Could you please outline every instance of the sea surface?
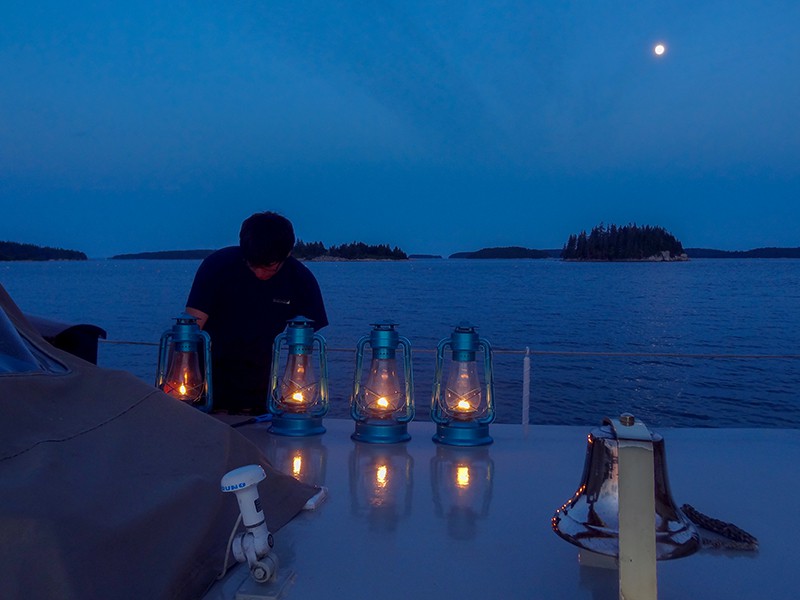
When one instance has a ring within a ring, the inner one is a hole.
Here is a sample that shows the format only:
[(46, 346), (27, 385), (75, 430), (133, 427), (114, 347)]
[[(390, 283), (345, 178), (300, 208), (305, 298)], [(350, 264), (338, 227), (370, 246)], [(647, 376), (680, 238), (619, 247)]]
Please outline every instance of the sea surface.
[[(416, 418), (428, 419), (436, 347), (463, 319), (473, 323), (493, 347), (497, 422), (519, 423), (523, 414), (523, 356), (530, 350), (529, 422), (539, 424), (597, 424), (605, 417), (631, 412), (652, 426), (800, 428), (800, 259), (695, 260), (683, 263), (577, 263), (554, 260), (418, 260), (398, 262), (307, 262), (319, 281), (332, 324), (322, 331), (328, 346), (332, 416), (348, 417), (348, 401), (354, 376), (354, 348), (375, 321), (392, 320), (413, 345)], [(24, 312), (72, 323), (91, 323), (106, 329), (109, 340), (101, 342), (98, 363), (104, 367), (128, 370), (149, 383), (154, 379), (159, 337), (181, 311), (199, 261), (93, 260), (84, 262), (0, 263), (0, 282)]]

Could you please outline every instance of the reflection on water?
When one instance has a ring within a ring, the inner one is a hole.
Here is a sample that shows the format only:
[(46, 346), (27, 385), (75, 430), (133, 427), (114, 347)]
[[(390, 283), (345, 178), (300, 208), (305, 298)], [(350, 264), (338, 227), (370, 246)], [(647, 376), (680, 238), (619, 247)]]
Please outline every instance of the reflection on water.
[(470, 540), (476, 538), (478, 521), (488, 518), (493, 489), (494, 463), (490, 456), (490, 447), (455, 447), (436, 445), (436, 454), (431, 460), (430, 466), (432, 490), (435, 514), (447, 521), (447, 533), (451, 538), (459, 540)]

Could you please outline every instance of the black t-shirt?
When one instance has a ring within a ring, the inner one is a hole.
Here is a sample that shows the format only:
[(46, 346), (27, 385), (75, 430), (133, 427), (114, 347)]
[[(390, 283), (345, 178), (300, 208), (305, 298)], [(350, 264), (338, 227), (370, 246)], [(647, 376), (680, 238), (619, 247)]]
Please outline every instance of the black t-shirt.
[(239, 247), (233, 246), (216, 251), (205, 259), (198, 269), (186, 304), (209, 315), (204, 329), (211, 336), (213, 408), (237, 412), (246, 409), (260, 415), (266, 410), (273, 341), (285, 329), (287, 320), (301, 315), (313, 320), (315, 330), (326, 326), (328, 321), (319, 285), (310, 270), (292, 257), (288, 258), (274, 276), (264, 281), (258, 279), (246, 264)]

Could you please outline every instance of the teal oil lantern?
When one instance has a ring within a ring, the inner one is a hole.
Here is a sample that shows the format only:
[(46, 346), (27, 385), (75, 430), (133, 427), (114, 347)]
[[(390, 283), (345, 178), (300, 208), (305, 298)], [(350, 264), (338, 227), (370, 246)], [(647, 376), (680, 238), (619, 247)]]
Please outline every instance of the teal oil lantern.
[[(351, 399), (351, 415), (355, 422), (355, 431), (351, 438), (357, 441), (371, 443), (395, 443), (410, 440), (406, 425), (414, 418), (412, 358), (410, 342), (395, 331), (396, 324), (388, 322), (374, 324), (369, 336), (362, 337), (357, 344), (354, 384)], [(365, 378), (362, 371), (364, 352), (366, 345), (371, 347), (372, 357), (369, 371)], [(403, 350), (403, 381), (401, 384), (396, 353), (399, 347)]]
[[(455, 446), (476, 446), (489, 444), (493, 441), (489, 434), (489, 425), (494, 419), (492, 350), (488, 341), (478, 336), (474, 326), (462, 321), (448, 338), (443, 339), (438, 345), (431, 408), (431, 417), (438, 427), (433, 439), (437, 443)], [(481, 384), (476, 356), (479, 351), (483, 352), (483, 366), (485, 385)], [(452, 352), (448, 367), (444, 368), (446, 349)]]
[(205, 412), (209, 412), (212, 408), (211, 343), (209, 334), (198, 327), (196, 318), (186, 313), (182, 313), (175, 319), (177, 323), (161, 335), (155, 385), (171, 397), (191, 405)]
[[(322, 434), (326, 431), (322, 424), (322, 418), (329, 410), (326, 343), (322, 336), (314, 332), (312, 320), (302, 316), (298, 316), (288, 321), (285, 331), (277, 336), (274, 342), (268, 409), (273, 418), (270, 432), (278, 435), (293, 436), (306, 436)], [(282, 350), (286, 352), (286, 363), (281, 375)], [(315, 363), (318, 363), (319, 378), (316, 373)], [(314, 354), (315, 345), (318, 351)]]

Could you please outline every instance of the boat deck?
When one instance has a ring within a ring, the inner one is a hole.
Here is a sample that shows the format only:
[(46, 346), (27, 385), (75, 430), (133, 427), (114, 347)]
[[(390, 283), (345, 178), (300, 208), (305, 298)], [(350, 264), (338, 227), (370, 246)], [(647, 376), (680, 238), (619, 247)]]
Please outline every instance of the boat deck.
[[(328, 487), (328, 498), (314, 511), (302, 513), (274, 536), (283, 574), (293, 573), (282, 597), (310, 600), (332, 597), (382, 599), (539, 599), (570, 598), (617, 599), (617, 571), (579, 565), (577, 548), (554, 534), (549, 523), (556, 509), (572, 496), (580, 482), (588, 432), (594, 427), (491, 425), (492, 446), (463, 449), (443, 447), (430, 441), (435, 427), (429, 422), (410, 423), (411, 442), (389, 446), (352, 442), (353, 421), (326, 419), (327, 434), (310, 438), (288, 438), (270, 434), (263, 424), (238, 429), (264, 450), (273, 465), (308, 482)], [(707, 515), (731, 522), (759, 538), (759, 552), (701, 551), (687, 558), (658, 562), (658, 598), (751, 599), (796, 597), (795, 554), (789, 547), (800, 527), (800, 516), (791, 502), (800, 495), (797, 467), (800, 462), (800, 430), (750, 429), (659, 429), (665, 440), (672, 494), (677, 504), (688, 503)], [(249, 573), (241, 564), (209, 592), (207, 600), (232, 598)]]

